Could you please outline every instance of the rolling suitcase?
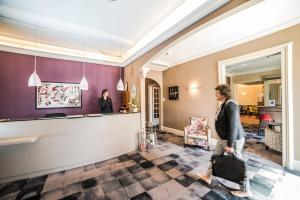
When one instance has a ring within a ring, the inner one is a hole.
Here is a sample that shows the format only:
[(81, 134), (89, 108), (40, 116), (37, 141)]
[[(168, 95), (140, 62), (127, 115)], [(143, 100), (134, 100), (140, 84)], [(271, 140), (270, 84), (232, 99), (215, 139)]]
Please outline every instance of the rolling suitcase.
[(213, 155), (212, 158), (212, 171), (213, 175), (222, 178), (239, 184), (243, 184), (244, 181), (246, 176), (246, 164), (243, 160), (239, 158), (234, 154), (228, 154), (224, 153), (220, 155)]

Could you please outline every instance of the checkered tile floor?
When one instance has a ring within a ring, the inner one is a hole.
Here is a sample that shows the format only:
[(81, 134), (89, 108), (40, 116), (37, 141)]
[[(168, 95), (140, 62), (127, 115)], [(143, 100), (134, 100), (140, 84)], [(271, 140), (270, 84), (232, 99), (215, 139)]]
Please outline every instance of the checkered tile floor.
[[(201, 149), (184, 148), (173, 143), (160, 141), (156, 147), (148, 152), (142, 153), (136, 151), (108, 160), (90, 165), (51, 174), (44, 176), (21, 180), (0, 185), (0, 199), (45, 199), (49, 200), (62, 199), (84, 199), (88, 200), (101, 199), (123, 200), (128, 199), (134, 199), (149, 200), (147, 199), (162, 200), (166, 199), (173, 200), (179, 199), (182, 200), (194, 199), (211, 200), (239, 199), (230, 194), (226, 186), (237, 187), (223, 180), (214, 180), (212, 185), (208, 186), (197, 179), (196, 172), (205, 173), (212, 153)], [(274, 189), (279, 181), (283, 178), (285, 171), (278, 165), (249, 153), (244, 153), (245, 160), (247, 161), (251, 186), (254, 197), (252, 199), (262, 200), (272, 198)]]

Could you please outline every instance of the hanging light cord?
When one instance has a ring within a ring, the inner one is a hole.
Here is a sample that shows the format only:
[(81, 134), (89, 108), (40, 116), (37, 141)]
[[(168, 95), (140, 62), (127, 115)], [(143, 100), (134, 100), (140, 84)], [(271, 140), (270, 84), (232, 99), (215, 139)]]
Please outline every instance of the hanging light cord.
[(34, 35), (35, 43), (35, 58), (34, 69), (35, 74), (36, 72), (36, 25), (35, 27)]

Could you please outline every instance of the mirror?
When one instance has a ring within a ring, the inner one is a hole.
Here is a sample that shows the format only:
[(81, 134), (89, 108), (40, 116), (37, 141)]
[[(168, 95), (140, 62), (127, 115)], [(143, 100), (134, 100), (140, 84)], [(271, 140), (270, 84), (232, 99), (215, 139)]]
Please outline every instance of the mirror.
[(265, 93), (265, 106), (281, 106), (282, 104), (282, 88), (281, 79), (275, 79), (273, 80), (267, 80), (264, 82), (265, 90), (264, 95)]

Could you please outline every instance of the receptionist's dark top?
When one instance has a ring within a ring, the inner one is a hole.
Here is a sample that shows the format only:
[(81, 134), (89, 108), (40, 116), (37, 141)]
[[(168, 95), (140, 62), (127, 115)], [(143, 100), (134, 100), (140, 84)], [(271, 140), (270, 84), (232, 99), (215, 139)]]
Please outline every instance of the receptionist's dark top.
[(111, 98), (107, 98), (107, 100), (106, 100), (102, 97), (98, 99), (100, 100), (98, 101), (100, 109), (100, 113), (112, 113), (113, 111), (112, 101)]

